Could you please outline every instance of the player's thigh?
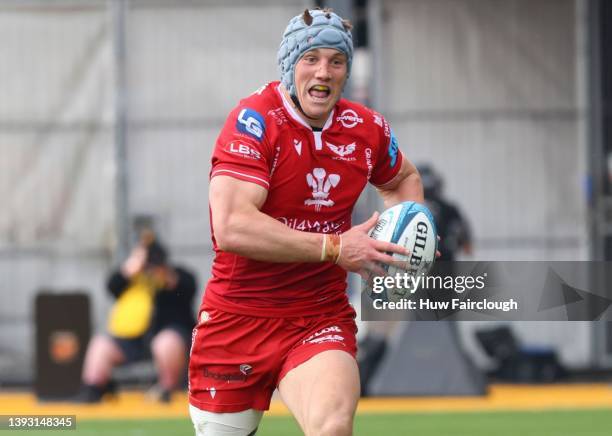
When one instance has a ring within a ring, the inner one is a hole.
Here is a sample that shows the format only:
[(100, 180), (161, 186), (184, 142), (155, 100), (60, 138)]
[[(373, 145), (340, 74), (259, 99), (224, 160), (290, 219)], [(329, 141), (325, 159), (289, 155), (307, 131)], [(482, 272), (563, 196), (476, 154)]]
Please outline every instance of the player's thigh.
[(263, 412), (255, 409), (249, 409), (244, 411), (231, 413), (218, 413), (201, 410), (190, 404), (189, 408), (190, 414), (195, 430), (195, 436), (250, 436), (255, 435), (263, 414)]
[(351, 426), (358, 401), (360, 392), (360, 383), (357, 363), (352, 355), (342, 350), (334, 349), (321, 352), (288, 372), (279, 384), (279, 391), (284, 401), (304, 431), (308, 434), (312, 434), (329, 424), (338, 424), (342, 427)]
[(189, 365), (189, 402), (203, 411), (234, 413), (250, 409), (267, 410), (283, 363), (282, 357), (289, 351), (289, 345), (281, 341), (285, 333), (282, 319), (262, 318), (229, 313), (207, 307), (208, 316), (205, 322), (201, 322), (195, 329)]

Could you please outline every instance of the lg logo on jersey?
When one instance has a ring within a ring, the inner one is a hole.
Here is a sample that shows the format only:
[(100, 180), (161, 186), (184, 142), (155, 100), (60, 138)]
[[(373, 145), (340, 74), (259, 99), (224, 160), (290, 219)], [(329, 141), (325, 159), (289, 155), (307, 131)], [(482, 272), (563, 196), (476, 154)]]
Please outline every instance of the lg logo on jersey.
[(226, 150), (232, 153), (237, 154), (243, 157), (258, 160), (261, 158), (261, 153), (258, 151), (252, 148), (247, 145), (241, 143), (231, 142)]
[(331, 207), (336, 203), (328, 198), (330, 189), (337, 186), (340, 181), (340, 176), (337, 174), (327, 174), (324, 168), (314, 168), (312, 172), (306, 175), (306, 180), (309, 187), (312, 188), (312, 198), (305, 200), (304, 204), (309, 206), (314, 205), (316, 211), (320, 211), (322, 206)]
[(239, 131), (247, 134), (254, 137), (258, 140), (261, 140), (265, 131), (265, 123), (263, 118), (257, 111), (247, 108), (245, 108), (240, 111), (236, 123), (236, 127)]

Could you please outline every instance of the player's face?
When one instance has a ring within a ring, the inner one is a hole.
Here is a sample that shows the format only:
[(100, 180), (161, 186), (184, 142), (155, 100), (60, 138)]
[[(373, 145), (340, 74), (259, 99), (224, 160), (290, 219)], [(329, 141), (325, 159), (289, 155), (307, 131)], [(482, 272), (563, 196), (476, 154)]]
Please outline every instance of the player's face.
[(330, 48), (319, 48), (306, 52), (298, 62), (295, 68), (295, 84), (297, 95), (303, 111), (309, 119), (309, 123), (316, 127), (322, 127), (334, 106), (340, 98), (347, 75), (347, 59), (344, 53)]

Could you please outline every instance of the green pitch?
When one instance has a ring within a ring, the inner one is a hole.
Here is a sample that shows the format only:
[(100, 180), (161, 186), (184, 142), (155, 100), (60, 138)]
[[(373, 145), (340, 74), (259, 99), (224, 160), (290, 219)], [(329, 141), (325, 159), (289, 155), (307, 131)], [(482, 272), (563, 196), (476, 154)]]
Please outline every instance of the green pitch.
[[(364, 414), (357, 416), (355, 424), (355, 436), (447, 436), (610, 436), (612, 427), (612, 410), (573, 410), (550, 412), (512, 412), (410, 414)], [(189, 436), (194, 434), (188, 418), (176, 420), (124, 420), (78, 421), (76, 431), (35, 431), (36, 436), (48, 435), (109, 436), (121, 435), (130, 436)], [(302, 434), (294, 420), (289, 417), (264, 417), (257, 436), (297, 436)], [(27, 433), (22, 431), (11, 431), (11, 434)]]

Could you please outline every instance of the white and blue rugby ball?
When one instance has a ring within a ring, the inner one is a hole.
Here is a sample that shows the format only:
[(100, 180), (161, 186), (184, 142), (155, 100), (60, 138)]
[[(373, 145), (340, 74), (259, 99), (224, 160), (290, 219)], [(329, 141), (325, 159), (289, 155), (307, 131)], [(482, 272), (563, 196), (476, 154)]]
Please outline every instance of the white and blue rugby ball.
[[(408, 269), (403, 269), (385, 264), (381, 265), (391, 277), (402, 276), (425, 277), (431, 269), (435, 261), (438, 242), (437, 233), (433, 216), (426, 206), (412, 201), (405, 201), (386, 210), (381, 214), (377, 223), (370, 233), (370, 237), (379, 240), (393, 243), (408, 248), (411, 253), (407, 256), (395, 253), (392, 254), (393, 258), (407, 263)], [(379, 298), (386, 301), (398, 301), (409, 296), (416, 290), (409, 286), (385, 288), (381, 293), (379, 288), (377, 293), (372, 293), (372, 286), (367, 286), (367, 292), (373, 298)], [(415, 283), (411, 279), (407, 283)]]

